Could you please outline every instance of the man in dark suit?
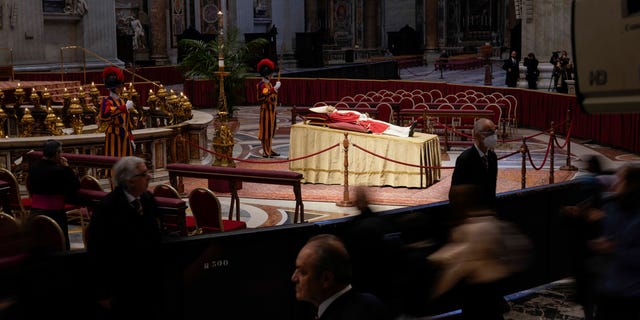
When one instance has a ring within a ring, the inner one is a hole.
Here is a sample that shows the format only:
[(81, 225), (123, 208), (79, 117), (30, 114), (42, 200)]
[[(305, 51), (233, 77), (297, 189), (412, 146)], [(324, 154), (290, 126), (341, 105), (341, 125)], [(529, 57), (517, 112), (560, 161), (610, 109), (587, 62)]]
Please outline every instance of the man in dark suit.
[(348, 319), (353, 320), (361, 319), (374, 320), (391, 319), (386, 308), (377, 297), (371, 294), (358, 292), (351, 288), (351, 264), (349, 255), (342, 241), (332, 234), (320, 234), (310, 239), (298, 254), (295, 265), (296, 267), (291, 279), (295, 285), (296, 300), (309, 302), (317, 308), (317, 318), (324, 320)]
[(27, 187), (31, 196), (32, 207), (31, 212), (31, 216), (42, 214), (50, 217), (56, 221), (62, 230), (64, 235), (67, 249), (71, 248), (70, 247), (67, 217), (65, 207), (65, 203), (72, 202), (80, 186), (80, 182), (74, 170), (69, 167), (67, 159), (61, 156), (62, 150), (62, 143), (56, 140), (50, 139), (45, 142), (43, 148), (43, 157), (29, 165), (29, 173), (27, 177)]
[(517, 59), (517, 55), (516, 51), (512, 51), (510, 58), (506, 59), (503, 64), (502, 69), (506, 71), (506, 78), (505, 82), (508, 87), (516, 87), (518, 82), (519, 74), (519, 60)]
[(151, 177), (143, 159), (137, 157), (129, 156), (121, 158), (112, 168), (112, 180), (115, 187), (101, 202), (94, 212), (88, 230), (87, 249), (95, 276), (95, 288), (99, 289), (98, 296), (102, 303), (113, 311), (115, 318), (150, 319), (160, 318), (162, 290), (160, 285), (163, 268), (160, 257), (161, 233), (157, 220), (158, 216), (157, 204), (152, 194), (147, 191)]
[[(468, 148), (460, 154), (457, 159), (452, 177), (451, 186), (463, 185), (468, 184), (479, 186), (482, 193), (482, 198), (490, 208), (495, 208), (497, 172), (497, 156), (493, 149), (497, 144), (496, 126), (491, 120), (484, 118), (480, 118), (474, 124), (473, 133), (474, 145)], [(450, 194), (454, 188), (450, 190)]]

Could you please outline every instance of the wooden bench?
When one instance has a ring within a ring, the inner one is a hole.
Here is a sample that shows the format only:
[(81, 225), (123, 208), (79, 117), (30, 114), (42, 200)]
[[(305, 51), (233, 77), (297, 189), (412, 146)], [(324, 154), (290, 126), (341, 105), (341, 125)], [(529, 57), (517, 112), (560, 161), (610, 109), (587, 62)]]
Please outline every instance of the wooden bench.
[(240, 220), (240, 204), (236, 184), (238, 182), (250, 182), (264, 184), (289, 185), (293, 187), (296, 205), (293, 223), (304, 222), (304, 207), (301, 194), (301, 182), (303, 174), (289, 171), (273, 170), (249, 169), (234, 168), (214, 166), (191, 164), (172, 163), (167, 165), (166, 169), (169, 173), (170, 184), (179, 190), (183, 190), (182, 186), (178, 186), (178, 177), (190, 177), (206, 179), (215, 179), (228, 181), (231, 195), (231, 201), (229, 213), (229, 219), (232, 219), (235, 206), (236, 220)]
[(458, 56), (454, 56), (434, 62), (435, 70), (468, 70), (481, 67), (485, 64), (485, 60), (482, 59), (475, 55), (462, 55)]
[[(170, 233), (176, 232), (181, 235), (187, 236), (186, 219), (186, 215), (187, 203), (181, 199), (162, 197), (155, 197), (163, 222), (169, 222), (173, 225), (176, 225), (176, 230), (164, 230)], [(60, 154), (68, 160), (69, 166), (78, 168), (81, 177), (84, 174), (80, 172), (86, 172), (87, 168), (111, 169), (114, 164), (120, 159), (119, 157), (66, 153)], [(90, 207), (94, 207), (98, 205), (103, 198), (108, 194), (108, 192), (95, 190), (84, 189), (80, 189), (77, 194), (76, 200), (79, 205)], [(42, 151), (30, 151), (24, 155), (25, 159), (27, 163), (42, 158)]]
[(406, 68), (410, 67), (421, 66), (425, 64), (424, 56), (419, 54), (417, 55), (403, 55), (393, 56), (371, 57), (367, 60), (371, 62), (388, 61), (396, 61), (398, 65), (398, 68)]

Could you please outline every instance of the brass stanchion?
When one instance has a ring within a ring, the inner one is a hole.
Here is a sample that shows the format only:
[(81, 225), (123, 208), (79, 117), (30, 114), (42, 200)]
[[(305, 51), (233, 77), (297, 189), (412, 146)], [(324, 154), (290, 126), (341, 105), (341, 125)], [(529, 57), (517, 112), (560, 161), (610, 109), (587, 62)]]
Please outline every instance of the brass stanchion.
[(571, 163), (571, 147), (570, 134), (572, 118), (571, 117), (571, 108), (568, 108), (567, 113), (567, 132), (566, 136), (567, 150), (566, 164), (565, 165), (560, 167), (560, 170), (570, 171), (574, 171), (578, 170), (577, 167), (573, 166)]
[(523, 137), (523, 141), (520, 150), (522, 156), (521, 173), (521, 188), (524, 189), (526, 188), (526, 156), (528, 152), (528, 148), (526, 144), (526, 137)]
[(230, 73), (225, 71), (224, 58), (224, 54), (223, 50), (224, 46), (224, 30), (223, 13), (219, 10), (218, 15), (219, 30), (218, 37), (218, 71), (214, 73), (218, 78), (219, 82), (218, 111), (217, 117), (218, 125), (216, 128), (215, 136), (213, 139), (213, 145), (215, 152), (223, 156), (215, 155), (214, 166), (235, 167), (235, 162), (231, 159), (234, 143), (234, 139), (232, 131), (228, 127), (228, 121), (227, 102), (224, 87), (224, 77)]
[(554, 183), (554, 164), (555, 150), (554, 152), (555, 146), (555, 132), (553, 128), (554, 128), (554, 123), (552, 120), (551, 124), (550, 137), (550, 154), (549, 152), (550, 158), (549, 181), (549, 185)]
[[(217, 126), (214, 122), (215, 134), (213, 138), (213, 148), (217, 154), (213, 163), (214, 166), (218, 166), (235, 168), (236, 164), (232, 158), (232, 154), (234, 146), (234, 138), (233, 133), (228, 126), (228, 114), (227, 101), (224, 88), (224, 79), (229, 73), (224, 70), (225, 66), (224, 61), (224, 29), (223, 14), (220, 10), (217, 14), (218, 16), (218, 71), (213, 73), (219, 78), (219, 92), (218, 103)], [(230, 182), (213, 179), (209, 179), (208, 186), (211, 190), (219, 192), (229, 192), (230, 190), (243, 188), (241, 182)]]
[(349, 162), (348, 157), (348, 148), (349, 146), (348, 133), (344, 132), (343, 148), (345, 153), (344, 158), (344, 183), (343, 200), (336, 202), (336, 205), (342, 207), (350, 207), (356, 204), (350, 200), (349, 192), (348, 171)]

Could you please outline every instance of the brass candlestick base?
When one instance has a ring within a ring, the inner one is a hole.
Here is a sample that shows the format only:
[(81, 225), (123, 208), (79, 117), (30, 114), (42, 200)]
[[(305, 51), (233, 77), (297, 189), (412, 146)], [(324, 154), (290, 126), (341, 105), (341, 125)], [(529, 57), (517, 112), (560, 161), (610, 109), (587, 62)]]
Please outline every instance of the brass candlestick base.
[(219, 128), (216, 132), (216, 135), (213, 139), (213, 147), (217, 154), (215, 157), (214, 165), (219, 166), (236, 168), (236, 165), (232, 158), (232, 155), (234, 144), (232, 131), (227, 127), (226, 122), (221, 122)]

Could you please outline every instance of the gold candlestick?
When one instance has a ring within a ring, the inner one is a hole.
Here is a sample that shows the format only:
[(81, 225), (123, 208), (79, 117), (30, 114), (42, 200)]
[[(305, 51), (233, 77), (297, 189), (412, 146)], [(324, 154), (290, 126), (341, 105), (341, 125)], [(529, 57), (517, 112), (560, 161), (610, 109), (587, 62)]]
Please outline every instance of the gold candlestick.
[(47, 88), (45, 87), (43, 90), (42, 96), (45, 104), (45, 106), (47, 109), (51, 108), (51, 95)]
[(14, 95), (16, 99), (16, 101), (14, 105), (14, 108), (19, 108), (23, 103), (23, 101), (25, 93), (23, 88), (22, 88), (20, 83), (18, 83), (16, 88), (14, 91)]
[(77, 97), (74, 97), (71, 102), (68, 112), (71, 116), (71, 126), (72, 124), (74, 134), (81, 134), (83, 130), (84, 125), (82, 119), (82, 115), (83, 111), (81, 106)]
[(22, 137), (30, 137), (34, 128), (35, 120), (31, 114), (31, 112), (29, 108), (25, 108), (24, 113), (22, 117), (20, 122), (22, 126)]

